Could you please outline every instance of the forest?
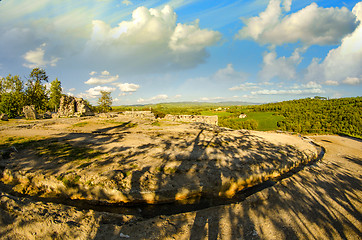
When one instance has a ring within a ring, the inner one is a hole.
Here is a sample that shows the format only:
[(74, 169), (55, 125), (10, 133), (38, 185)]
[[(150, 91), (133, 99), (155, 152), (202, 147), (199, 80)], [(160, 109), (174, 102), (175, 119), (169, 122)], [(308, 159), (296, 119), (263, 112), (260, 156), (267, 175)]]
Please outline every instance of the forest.
[(59, 105), (61, 94), (62, 94), (61, 83), (58, 79), (56, 79), (50, 83), (50, 89), (47, 89), (46, 85), (48, 82), (48, 77), (44, 69), (34, 68), (29, 75), (25, 84), (18, 75), (14, 76), (10, 74), (5, 78), (0, 78), (0, 113), (4, 113), (8, 115), (9, 118), (14, 118), (22, 115), (23, 107), (27, 105), (34, 105), (37, 111), (42, 112), (49, 110), (56, 111)]
[(323, 133), (338, 134), (343, 134), (356, 137), (362, 137), (362, 97), (331, 99), (328, 100), (320, 97), (316, 97), (312, 99), (311, 98), (267, 104), (251, 107), (254, 112), (275, 112), (279, 115), (284, 117), (285, 119), (277, 122), (278, 129), (286, 131), (302, 133), (315, 133), (319, 134)]

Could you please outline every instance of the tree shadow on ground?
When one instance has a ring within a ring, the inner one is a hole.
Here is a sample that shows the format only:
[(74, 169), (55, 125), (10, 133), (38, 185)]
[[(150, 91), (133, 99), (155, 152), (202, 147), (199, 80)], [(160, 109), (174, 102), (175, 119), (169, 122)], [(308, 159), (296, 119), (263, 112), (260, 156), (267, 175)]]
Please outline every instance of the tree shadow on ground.
[[(362, 217), (361, 212), (362, 206), (361, 202), (362, 184), (361, 177), (357, 174), (361, 171), (359, 157), (349, 156), (344, 158), (351, 163), (348, 168), (333, 164), (318, 163), (286, 179), (272, 187), (263, 190), (248, 198), (244, 202), (222, 206), (214, 207), (194, 212), (166, 217), (157, 217), (152, 219), (130, 224), (126, 224), (114, 229), (117, 233), (121, 232), (129, 235), (135, 239), (276, 239), (358, 239), (362, 234)], [(208, 144), (201, 144), (201, 132), (195, 139), (193, 149), (202, 149)], [(259, 150), (269, 150), (271, 146), (259, 146)], [(209, 168), (214, 167), (211, 161), (204, 164)], [(102, 234), (98, 234), (95, 239), (102, 239)], [(197, 151), (196, 156), (202, 157), (201, 153)], [(191, 151), (190, 156), (195, 156)]]
[[(290, 145), (276, 145), (246, 131), (234, 131), (216, 129), (197, 124), (192, 134), (183, 133), (171, 135), (150, 132), (152, 143), (140, 138), (136, 145), (128, 146), (118, 144), (129, 135), (130, 124), (113, 127), (99, 129), (90, 133), (70, 133), (51, 139), (41, 140), (36, 143), (42, 145), (52, 141), (65, 142), (100, 151), (99, 159), (91, 164), (98, 166), (107, 166), (114, 163), (120, 168), (127, 163), (128, 169), (110, 169), (103, 175), (117, 183), (123, 181), (129, 171), (130, 186), (124, 197), (139, 203), (158, 201), (187, 201), (190, 196), (196, 201), (200, 193), (211, 198), (227, 193), (231, 186), (226, 183), (240, 179), (249, 179), (245, 186), (253, 185), (265, 180), (254, 174), (262, 172), (272, 173), (280, 169), (293, 167), (301, 161), (306, 161), (307, 156)], [(119, 239), (119, 231), (136, 239), (164, 239), (184, 234), (188, 239), (266, 239), (270, 233), (280, 239), (309, 239), (318, 238), (321, 234), (329, 238), (345, 238), (361, 235), (361, 180), (353, 175), (350, 171), (337, 166), (317, 167), (309, 168), (308, 173), (300, 173), (271, 188), (266, 189), (240, 203), (200, 210), (185, 219), (180, 216), (165, 218), (157, 217), (145, 221), (150, 225), (144, 228), (145, 222), (137, 222), (119, 227), (106, 225), (100, 227), (95, 239), (102, 238), (103, 228), (112, 228), (114, 233), (109, 233), (107, 239)], [(40, 157), (38, 163), (24, 154), (15, 169), (25, 168), (29, 171), (42, 169), (51, 170), (54, 175), (63, 170), (66, 163), (59, 160), (56, 165), (48, 165)], [(132, 165), (143, 159), (159, 160), (158, 166), (154, 168)], [(105, 190), (99, 189), (97, 197), (106, 199), (108, 196)], [(358, 163), (354, 156), (346, 159)], [(91, 193), (78, 189), (81, 194), (86, 195)], [(265, 231), (264, 224), (270, 225), (269, 231)], [(104, 144), (109, 144), (110, 149), (103, 149)], [(117, 155), (103, 154), (103, 150)], [(154, 205), (156, 210), (159, 205)]]

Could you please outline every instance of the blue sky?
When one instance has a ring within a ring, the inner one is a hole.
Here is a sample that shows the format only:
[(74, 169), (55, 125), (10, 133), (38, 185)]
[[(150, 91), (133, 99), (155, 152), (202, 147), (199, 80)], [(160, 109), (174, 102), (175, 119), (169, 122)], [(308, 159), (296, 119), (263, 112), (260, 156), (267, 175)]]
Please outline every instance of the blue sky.
[(237, 1), (185, 0), (75, 0), (1, 0), (0, 7), (0, 76), (20, 75), (24, 82), (34, 66), (45, 69), (51, 81), (57, 78), (61, 81), (64, 93), (85, 98), (96, 104), (101, 90), (112, 91), (113, 105), (184, 101), (220, 102), (225, 101), (272, 102), (309, 97), (318, 95), (332, 98), (356, 96), (362, 96), (362, 2), (329, 0), (241, 0)]

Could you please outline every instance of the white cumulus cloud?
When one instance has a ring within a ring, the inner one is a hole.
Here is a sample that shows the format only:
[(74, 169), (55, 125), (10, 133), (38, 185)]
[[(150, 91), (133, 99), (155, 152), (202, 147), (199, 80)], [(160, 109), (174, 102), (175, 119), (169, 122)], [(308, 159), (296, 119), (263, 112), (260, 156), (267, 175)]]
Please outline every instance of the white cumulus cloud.
[(112, 76), (111, 77), (109, 72), (105, 70), (100, 75), (96, 76), (94, 76), (98, 73), (94, 71), (93, 70), (90, 74), (92, 77), (88, 79), (85, 83), (86, 84), (92, 85), (103, 84), (111, 83), (117, 81), (119, 77), (119, 75)]
[(322, 94), (326, 91), (322, 89), (322, 85), (318, 84), (317, 82), (311, 81), (304, 84), (295, 84), (291, 86), (287, 87), (283, 87), (281, 84), (278, 89), (263, 89), (251, 92), (251, 95), (303, 95), (318, 94)]
[(140, 87), (139, 85), (131, 83), (117, 83), (119, 84), (115, 84), (120, 90), (120, 91), (128, 93), (132, 92), (136, 92)]
[(230, 91), (236, 91), (241, 90), (243, 91), (259, 89), (260, 88), (259, 84), (247, 82), (246, 83), (240, 84), (240, 85), (229, 88)]
[(264, 90), (254, 91), (250, 93), (253, 95), (297, 95), (314, 94), (320, 94), (325, 92), (324, 90), (320, 89), (289, 89), (287, 90)]
[(96, 86), (96, 87), (86, 90), (86, 93), (83, 93), (79, 94), (79, 97), (91, 99), (97, 98), (97, 97), (101, 96), (101, 91), (111, 92), (115, 91), (115, 88), (104, 86)]
[(104, 70), (101, 74), (101, 75), (106, 76), (110, 75), (110, 73), (108, 71)]
[(25, 53), (25, 55), (23, 55), (23, 57), (27, 62), (22, 65), (29, 68), (41, 67), (45, 67), (49, 65), (54, 67), (59, 60), (60, 58), (53, 57), (52, 56), (50, 60), (46, 60), (44, 59), (46, 43), (44, 43), (34, 50), (31, 50)]
[(306, 50), (303, 48), (297, 48), (290, 57), (283, 56), (278, 58), (275, 51), (268, 52), (264, 54), (263, 59), (263, 65), (262, 69), (259, 73), (261, 79), (267, 81), (271, 80), (272, 78), (276, 77), (282, 80), (288, 80), (295, 79), (297, 75), (296, 70), (296, 66), (302, 61), (301, 52)]
[(247, 74), (243, 72), (240, 72), (236, 71), (231, 63), (228, 63), (226, 67), (218, 70), (213, 76), (214, 79), (222, 81), (228, 80), (232, 80), (245, 81), (247, 78)]
[(160, 94), (160, 95), (155, 96), (148, 99), (139, 98), (137, 101), (139, 103), (154, 102), (158, 102), (169, 99), (168, 95), (164, 94)]
[(357, 85), (362, 83), (362, 77), (358, 78), (359, 77), (347, 77), (343, 82), (343, 83), (351, 85)]
[(334, 49), (330, 50), (324, 60), (320, 59), (314, 58), (308, 68), (305, 76), (306, 80), (320, 81), (330, 85), (337, 85), (341, 83), (348, 84), (359, 84), (362, 82), (357, 79), (362, 79), (362, 22), (362, 2), (358, 2), (355, 6), (352, 11), (356, 16), (357, 20), (359, 21), (359, 25), (353, 33), (343, 38), (340, 46)]
[(178, 23), (172, 34), (170, 38), (169, 45), (170, 49), (176, 52), (185, 52), (202, 51), (206, 46), (210, 46), (215, 44), (216, 42), (220, 40), (221, 36), (218, 32), (205, 29), (199, 29), (199, 19), (192, 24), (188, 24), (190, 25)]
[(193, 23), (188, 24), (176, 23), (177, 15), (168, 4), (161, 9), (156, 9), (143, 7), (139, 7), (133, 11), (131, 21), (121, 21), (117, 26), (113, 27), (101, 20), (94, 20), (93, 23), (91, 38), (87, 43), (87, 53), (92, 55), (96, 54), (101, 59), (106, 58), (110, 61), (123, 60), (125, 68), (132, 63), (138, 67), (141, 65), (155, 69), (154, 65), (171, 68), (177, 66), (190, 67), (202, 62), (205, 57), (207, 57), (206, 48), (216, 44), (221, 38), (221, 33), (214, 31), (200, 28), (197, 20)]
[[(267, 9), (258, 16), (243, 20), (246, 26), (242, 28), (236, 36), (239, 39), (252, 39), (262, 44), (266, 44), (281, 45), (287, 43), (294, 43), (299, 41), (307, 45), (311, 45), (315, 44), (322, 45), (339, 43), (342, 38), (353, 31), (357, 27), (354, 14), (344, 7), (340, 8), (335, 7), (327, 8), (319, 7), (315, 2), (297, 12), (286, 15), (282, 11), (290, 12), (291, 0), (270, 0)], [(283, 8), (281, 5), (283, 2)]]
[(123, 0), (122, 3), (123, 4), (127, 6), (134, 4), (130, 1), (128, 0)]

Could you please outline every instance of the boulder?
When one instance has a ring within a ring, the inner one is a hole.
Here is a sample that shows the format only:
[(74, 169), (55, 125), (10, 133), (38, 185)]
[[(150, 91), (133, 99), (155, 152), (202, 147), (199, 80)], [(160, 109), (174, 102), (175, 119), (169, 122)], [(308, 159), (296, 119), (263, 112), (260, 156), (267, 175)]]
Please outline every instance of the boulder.
[(58, 115), (60, 116), (64, 116), (69, 117), (67, 116), (72, 116), (74, 115), (76, 111), (75, 98), (70, 96), (63, 95), (60, 100), (60, 105), (58, 111)]
[(193, 115), (175, 115), (167, 114), (165, 117), (165, 119), (170, 121), (189, 122), (205, 123), (207, 124), (214, 125), (218, 126), (218, 117), (217, 115), (213, 116), (209, 116)]
[(43, 116), (44, 119), (51, 119), (52, 117), (52, 113), (49, 111), (48, 111), (44, 113)]
[(0, 120), (3, 121), (8, 121), (8, 115), (4, 113), (1, 113), (0, 116)]
[(38, 115), (34, 105), (30, 105), (32, 106), (26, 106), (23, 108), (23, 112), (25, 116), (26, 119), (30, 120), (34, 120), (38, 118)]
[(95, 115), (90, 109), (86, 101), (81, 98), (75, 98), (76, 104), (76, 115), (81, 116), (93, 116)]
[(58, 113), (59, 116), (63, 116), (67, 117), (72, 116), (94, 116), (94, 114), (90, 109), (86, 101), (81, 98), (76, 98), (71, 96), (67, 96), (65, 95), (61, 97), (60, 102)]
[(100, 113), (98, 116), (101, 118), (113, 118), (118, 116), (116, 114), (108, 113)]

